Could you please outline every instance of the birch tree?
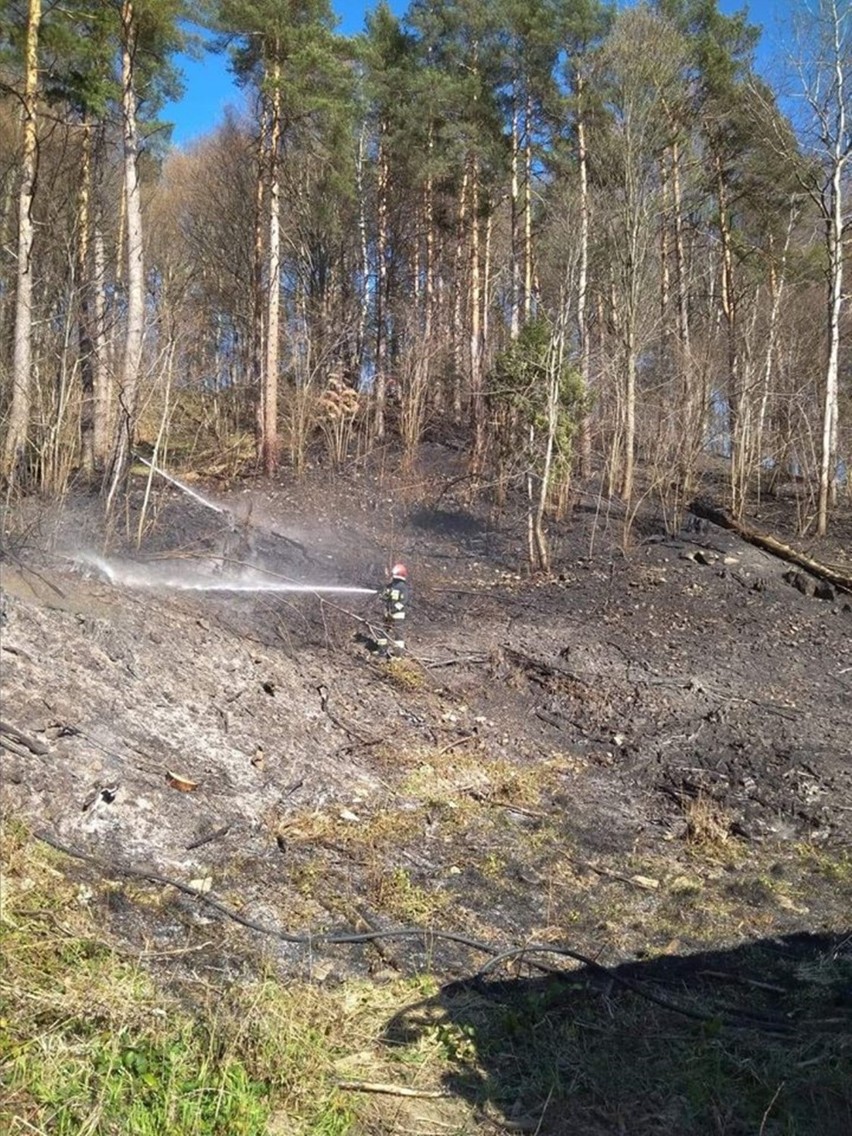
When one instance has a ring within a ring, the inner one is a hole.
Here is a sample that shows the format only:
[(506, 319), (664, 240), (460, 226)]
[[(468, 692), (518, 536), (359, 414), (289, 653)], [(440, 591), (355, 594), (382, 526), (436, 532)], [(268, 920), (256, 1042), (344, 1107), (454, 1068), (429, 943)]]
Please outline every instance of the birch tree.
[(606, 213), (609, 238), (607, 245), (617, 306), (617, 325), (622, 354), (620, 369), (622, 374), (620, 447), (613, 447), (611, 462), (618, 472), (619, 493), (629, 503), (634, 493), (636, 434), (636, 405), (639, 356), (648, 339), (648, 300), (652, 287), (657, 219), (661, 206), (659, 164), (671, 137), (663, 108), (679, 99), (686, 45), (673, 26), (647, 9), (639, 8), (621, 12), (600, 54), (596, 78), (610, 115), (609, 130), (597, 143), (601, 156), (601, 186), (607, 193)]
[(592, 428), (589, 396), (592, 384), (591, 361), (590, 298), (590, 258), (592, 215), (589, 175), (589, 159), (588, 138), (591, 112), (596, 96), (589, 79), (592, 56), (610, 26), (612, 13), (597, 0), (561, 0), (557, 5), (557, 28), (565, 53), (564, 73), (569, 94), (566, 107), (569, 133), (572, 137), (574, 154), (573, 165), (578, 186), (580, 216), (578, 250), (578, 273), (576, 299), (576, 328), (578, 345), (579, 371), (585, 409), (580, 429), (579, 464), (581, 476), (587, 477), (591, 474), (592, 454)]
[(145, 321), (145, 296), (144, 235), (140, 172), (140, 129), (139, 116), (140, 88), (152, 96), (156, 91), (158, 70), (167, 67), (169, 55), (183, 43), (176, 23), (183, 13), (181, 0), (120, 0), (117, 32), (120, 61), (120, 112), (124, 181), (123, 190), (126, 231), (126, 311), (123, 356), (118, 392), (118, 412), (115, 436), (108, 474), (105, 480), (107, 511), (111, 508), (128, 463), (134, 439), (143, 360)]
[(38, 73), (38, 43), (41, 20), (41, 0), (29, 0), (26, 27), (24, 61), (24, 80), (21, 104), (22, 127), (21, 138), (21, 168), (18, 198), (17, 269), (11, 405), (3, 453), (2, 474), (12, 482), (23, 472), (31, 406), (33, 259), (34, 232), (32, 213), (36, 174)]
[(825, 243), (827, 288), (827, 347), (824, 371), (817, 519), (818, 535), (827, 533), (830, 508), (835, 502), (837, 489), (840, 372), (842, 314), (849, 298), (844, 293), (844, 246), (852, 221), (849, 196), (852, 189), (852, 7), (847, 0), (803, 0), (797, 10), (798, 56), (794, 65), (809, 113), (801, 124), (804, 141), (812, 160), (806, 186), (822, 217)]

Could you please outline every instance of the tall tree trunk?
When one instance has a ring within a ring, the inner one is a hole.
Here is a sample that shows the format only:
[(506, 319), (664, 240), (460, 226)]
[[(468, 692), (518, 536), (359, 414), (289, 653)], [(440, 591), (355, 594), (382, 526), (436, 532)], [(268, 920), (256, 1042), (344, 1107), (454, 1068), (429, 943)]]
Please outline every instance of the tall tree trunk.
[(494, 220), (493, 211), (489, 211), (485, 224), (485, 235), (483, 255), (482, 282), (482, 311), (481, 334), (481, 354), (483, 362), (488, 356), (488, 348), (490, 336), (490, 319), (491, 303), (493, 236)]
[(549, 571), (550, 565), (548, 541), (544, 529), (544, 517), (550, 490), (559, 421), (560, 382), (564, 366), (565, 320), (565, 304), (562, 296), (559, 308), (559, 320), (547, 351), (547, 400), (546, 404), (547, 426), (547, 436), (538, 499), (532, 524), (532, 538), (531, 545), (535, 555), (533, 566), (544, 572)]
[(454, 376), (454, 384), (452, 394), (452, 405), (457, 419), (461, 417), (462, 405), (461, 379), (463, 374), (462, 349), (465, 324), (463, 317), (463, 303), (464, 285), (463, 272), (465, 240), (468, 223), (468, 211), (469, 173), (466, 165), (459, 193), (457, 232), (454, 259), (453, 298), (453, 310), (450, 331)]
[(106, 292), (106, 256), (99, 198), (95, 207), (93, 234), (93, 297), (92, 301), (94, 341), (94, 415), (93, 438), (94, 462), (96, 469), (103, 470), (109, 458), (110, 440), (112, 436), (112, 418), (113, 410), (112, 387), (110, 379), (110, 354), (107, 329)]
[(762, 388), (757, 427), (756, 449), (760, 470), (764, 456), (763, 438), (774, 374), (775, 356), (782, 297), (785, 289), (787, 260), (792, 236), (799, 214), (797, 206), (791, 206), (785, 241), (780, 260), (780, 273), (773, 256), (769, 270), (769, 287), (771, 303), (764, 358)]
[(681, 400), (682, 430), (679, 464), (679, 476), (685, 495), (691, 495), (695, 459), (703, 442), (702, 429), (701, 400), (695, 384), (691, 360), (689, 307), (684, 230), (683, 195), (681, 172), (681, 148), (676, 140), (671, 146), (671, 199), (673, 218), (674, 281), (677, 329), (674, 362)]
[(360, 132), (356, 165), (356, 190), (358, 195), (359, 209), (358, 223), (359, 231), (361, 287), (359, 301), (358, 324), (356, 337), (357, 345), (356, 374), (360, 377), (363, 368), (370, 302), (370, 271), (366, 200), (364, 176), (367, 163), (366, 146), (367, 124), (365, 121)]
[(478, 162), (474, 157), (471, 163), (471, 209), (470, 280), (470, 401), (473, 430), (472, 472), (476, 475), (480, 473), (484, 462), (485, 444), (485, 411), (483, 381), (482, 308), (480, 206), (480, 188)]
[(278, 433), (278, 389), (281, 270), (280, 204), (281, 88), (280, 63), (276, 59), (271, 68), (271, 78), (269, 140), (268, 261), (268, 283), (266, 307), (266, 340), (264, 360), (263, 391), (262, 465), (265, 475), (272, 476), (277, 469), (279, 444)]
[(678, 310), (678, 332), (680, 341), (681, 367), (683, 371), (688, 367), (690, 352), (690, 337), (688, 291), (684, 237), (683, 194), (680, 169), (681, 160), (680, 148), (675, 141), (672, 151), (672, 189), (674, 216), (675, 254), (675, 274)]
[(635, 442), (636, 384), (637, 364), (635, 318), (629, 314), (625, 329), (625, 392), (624, 415), (624, 460), (621, 479), (621, 497), (629, 505), (632, 500), (634, 489), (635, 453)]
[(431, 174), (427, 179), (424, 191), (424, 222), (426, 250), (425, 255), (425, 270), (424, 293), (425, 312), (424, 319), (424, 337), (429, 350), (434, 324), (436, 299), (435, 274), (436, 247), (434, 220), (434, 192), (433, 181)]
[(136, 17), (132, 0), (123, 0), (121, 12), (122, 42), (122, 115), (124, 162), (124, 196), (127, 225), (127, 313), (122, 378), (119, 391), (119, 411), (110, 473), (107, 507), (111, 508), (119, 485), (127, 469), (134, 436), (144, 339), (144, 290), (143, 229), (139, 177), (137, 107), (135, 88), (135, 59), (137, 39)]
[(520, 203), (520, 135), (518, 121), (519, 113), (515, 94), (513, 95), (512, 106), (511, 131), (510, 243), (511, 247), (510, 335), (512, 340), (518, 339), (521, 323), (521, 269), (519, 229), (521, 208)]
[(255, 204), (252, 264), (251, 382), (256, 394), (255, 419), (256, 455), (262, 469), (264, 460), (265, 388), (263, 377), (265, 344), (264, 333), (266, 310), (263, 285), (264, 269), (264, 224), (266, 191), (269, 167), (269, 127), (268, 100), (264, 97), (261, 101), (261, 110), (257, 144), (257, 173), (255, 187)]
[(377, 196), (376, 275), (375, 313), (376, 317), (375, 435), (378, 440), (383, 440), (385, 433), (385, 412), (388, 350), (387, 340), (386, 313), (388, 282), (387, 259), (388, 237), (388, 195), (389, 173), (387, 150), (385, 143), (387, 124), (382, 122), (379, 128), (379, 143), (377, 159)]
[(32, 214), (36, 172), (37, 136), (36, 108), (38, 87), (38, 42), (41, 18), (41, 0), (29, 0), (25, 52), (25, 79), (22, 106), (22, 143), (20, 187), (18, 197), (17, 283), (12, 378), (12, 396), (3, 456), (3, 475), (12, 483), (23, 470), (31, 409), (33, 254), (34, 232)]
[(671, 329), (669, 317), (671, 286), (669, 230), (669, 220), (671, 189), (670, 171), (666, 163), (670, 161), (669, 155), (663, 154), (659, 160), (661, 202), (659, 232), (660, 246), (659, 254), (660, 266), (660, 308), (661, 336), (666, 348), (666, 364), (670, 364), (670, 347)]
[(717, 196), (721, 245), (721, 304), (726, 326), (727, 337), (729, 426), (731, 473), (731, 506), (734, 516), (741, 517), (744, 510), (747, 478), (747, 466), (745, 449), (742, 436), (744, 405), (743, 381), (739, 351), (737, 323), (737, 308), (735, 292), (732, 240), (726, 188), (720, 162), (717, 157), (716, 164)]
[(525, 323), (530, 320), (532, 312), (533, 290), (533, 251), (532, 228), (532, 167), (533, 163), (532, 144), (532, 111), (530, 94), (527, 90), (524, 109), (524, 205), (523, 209), (524, 221), (524, 277), (522, 310)]
[(575, 79), (575, 90), (577, 102), (576, 125), (578, 166), (580, 189), (580, 238), (577, 306), (577, 327), (579, 339), (580, 375), (585, 406), (580, 427), (580, 441), (579, 452), (581, 477), (588, 478), (591, 473), (592, 448), (591, 439), (591, 415), (588, 408), (591, 366), (591, 349), (588, 307), (589, 252), (590, 230), (590, 202), (588, 178), (588, 162), (585, 118), (582, 98), (583, 92), (583, 78), (578, 74)]
[(77, 230), (76, 285), (79, 298), (78, 339), (82, 393), (80, 429), (81, 439), (81, 462), (84, 473), (90, 477), (95, 469), (95, 347), (92, 327), (91, 276), (89, 270), (89, 256), (91, 221), (92, 147), (92, 125), (84, 118), (81, 127), (81, 175), (77, 214)]
[(829, 507), (835, 502), (837, 481), (838, 389), (839, 358), (844, 269), (844, 167), (852, 155), (846, 120), (845, 63), (840, 47), (840, 15), (835, 4), (832, 9), (833, 18), (834, 55), (835, 117), (831, 164), (832, 173), (828, 197), (827, 238), (829, 267), (828, 354), (826, 369), (818, 505), (817, 532), (822, 536), (827, 532)]

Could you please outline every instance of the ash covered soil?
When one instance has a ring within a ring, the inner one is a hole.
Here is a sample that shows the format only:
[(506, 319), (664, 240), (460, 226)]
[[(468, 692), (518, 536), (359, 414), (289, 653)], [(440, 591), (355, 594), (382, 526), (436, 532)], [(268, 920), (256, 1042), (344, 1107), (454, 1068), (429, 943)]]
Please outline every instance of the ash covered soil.
[[(476, 943), (560, 942), (609, 963), (796, 932), (848, 934), (850, 899), (848, 860), (852, 830), (852, 597), (837, 591), (818, 599), (790, 583), (790, 566), (717, 527), (668, 536), (658, 518), (641, 513), (628, 539), (616, 507), (581, 493), (569, 517), (550, 526), (554, 568), (549, 578), (528, 575), (524, 510), (495, 513), (454, 496), (451, 474), (363, 475), (341, 480), (326, 473), (300, 485), (253, 482), (247, 489), (190, 484), (240, 520), (231, 532), (224, 515), (161, 481), (142, 519), (143, 479), (122, 523), (122, 532), (145, 530), (141, 545), (103, 533), (100, 501), (81, 496), (35, 511), (7, 538), (2, 568), (2, 807), (72, 853), (82, 881), (111, 874), (117, 887), (96, 896), (108, 934), (133, 945), (199, 942), (192, 966), (235, 974), (261, 950), (283, 973), (325, 979), (426, 967), (447, 978), (481, 964)], [(413, 590), (405, 658), (383, 663), (363, 640), (381, 608), (370, 595), (183, 590), (169, 585), (252, 580), (377, 587), (393, 557), (408, 562)], [(379, 931), (424, 925), (449, 937), (302, 945), (289, 935)], [(852, 517), (847, 506), (828, 540), (806, 546), (816, 560), (852, 570)], [(750, 522), (792, 542), (793, 506), (776, 505)], [(133, 874), (152, 877), (161, 899), (154, 904)]]

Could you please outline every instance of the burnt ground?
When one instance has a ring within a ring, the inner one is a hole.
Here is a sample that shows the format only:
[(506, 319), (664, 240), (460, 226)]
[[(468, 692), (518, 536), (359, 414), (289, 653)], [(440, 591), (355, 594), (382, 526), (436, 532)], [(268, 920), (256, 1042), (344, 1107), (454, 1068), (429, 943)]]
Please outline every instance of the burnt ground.
[[(7, 727), (2, 754), (2, 810), (82, 858), (67, 862), (85, 880), (108, 874), (116, 887), (94, 899), (108, 933), (124, 943), (180, 944), (202, 934), (212, 944), (193, 955), (193, 966), (236, 977), (260, 954), (283, 974), (327, 982), (427, 969), (444, 981), (461, 980), (482, 964), (484, 952), (531, 942), (560, 944), (611, 966), (805, 934), (841, 943), (852, 930), (849, 858), (852, 833), (852, 597), (836, 591), (819, 599), (789, 581), (790, 566), (710, 524), (671, 536), (652, 513), (641, 512), (628, 535), (617, 505), (583, 492), (565, 521), (552, 523), (553, 573), (547, 578), (528, 575), (524, 511), (495, 511), (460, 497), (449, 456), (434, 451), (428, 468), (394, 478), (366, 472), (345, 480), (318, 473), (304, 485), (191, 486), (240, 519), (233, 532), (222, 515), (161, 481), (147, 506), (142, 543), (135, 549), (145, 483), (107, 539), (97, 498), (10, 512), (2, 569), (2, 718)], [(413, 589), (406, 658), (381, 663), (362, 641), (379, 604), (368, 596), (184, 591), (168, 582), (266, 580), (376, 587), (394, 557), (409, 563)], [(852, 513), (847, 505), (827, 540), (806, 545), (811, 556), (851, 571)], [(289, 941), (288, 936), (386, 931), (403, 926), (431, 927), (433, 936), (346, 943)], [(791, 542), (795, 508), (775, 501), (750, 522)], [(151, 904), (129, 872), (158, 878), (162, 900)], [(113, 579), (92, 556), (108, 557)]]

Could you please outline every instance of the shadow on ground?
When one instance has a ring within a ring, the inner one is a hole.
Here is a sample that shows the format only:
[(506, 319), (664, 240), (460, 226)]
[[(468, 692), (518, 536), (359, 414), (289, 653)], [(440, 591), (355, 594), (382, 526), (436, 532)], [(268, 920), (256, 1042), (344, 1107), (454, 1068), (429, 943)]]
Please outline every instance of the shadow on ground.
[(523, 958), (524, 967), (567, 965), (560, 973), (498, 979), (485, 971), (472, 980), (445, 985), (436, 997), (407, 1008), (390, 1022), (384, 1039), (390, 1047), (426, 1041), (441, 1047), (456, 1070), (445, 1077), (445, 1088), (509, 1131), (532, 1131), (542, 1136), (618, 1133), (640, 1136), (653, 1134), (759, 1136), (846, 1136), (852, 1129), (852, 938), (803, 933), (690, 956), (666, 956), (607, 969), (589, 960), (569, 971), (567, 960), (543, 952)]
[(469, 511), (438, 508), (419, 507), (410, 512), (409, 521), (415, 528), (439, 535), (467, 539), (480, 538), (489, 534), (491, 529), (483, 520)]

